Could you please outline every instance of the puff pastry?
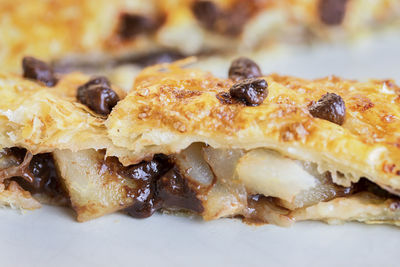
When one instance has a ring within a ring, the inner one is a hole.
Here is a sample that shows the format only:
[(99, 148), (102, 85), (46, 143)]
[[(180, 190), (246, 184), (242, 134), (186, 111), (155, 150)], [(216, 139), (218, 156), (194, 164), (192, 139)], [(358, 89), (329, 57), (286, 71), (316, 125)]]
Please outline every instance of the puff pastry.
[[(397, 25), (400, 15), (400, 3), (396, 0), (382, 0), (366, 2), (362, 0), (267, 0), (260, 1), (222, 0), (205, 1), (191, 0), (167, 0), (136, 1), (116, 0), (111, 2), (104, 0), (93, 1), (87, 0), (37, 0), (33, 1), (13, 0), (1, 0), (0, 7), (2, 18), (0, 25), (1, 69), (16, 71), (21, 58), (28, 55), (38, 57), (48, 61), (55, 60), (59, 68), (70, 68), (105, 67), (132, 61), (140, 64), (155, 63), (142, 55), (149, 53), (164, 60), (211, 51), (238, 51), (251, 50), (274, 43), (287, 42), (307, 42), (314, 39), (332, 41), (352, 38), (385, 25)], [(171, 52), (167, 56), (159, 51), (167, 51)]]
[[(0, 159), (1, 166), (0, 175), (0, 205), (5, 206), (11, 206), (16, 208), (33, 209), (40, 207), (38, 200), (42, 202), (49, 202), (48, 198), (38, 195), (33, 198), (30, 192), (35, 193), (40, 188), (50, 189), (53, 177), (48, 177), (50, 172), (55, 172), (52, 159), (47, 159), (50, 152), (54, 152), (60, 150), (73, 152), (106, 149), (113, 145), (107, 134), (103, 116), (98, 115), (77, 100), (76, 94), (79, 87), (91, 78), (79, 73), (73, 73), (60, 77), (56, 85), (52, 87), (48, 87), (37, 81), (27, 79), (15, 74), (0, 73), (0, 96), (2, 100), (0, 107)], [(8, 180), (13, 176), (26, 176), (33, 187), (22, 180)], [(28, 150), (27, 154), (31, 155), (29, 159), (24, 159), (18, 154), (22, 153), (21, 148)], [(122, 99), (125, 94), (121, 89), (113, 87)], [(21, 169), (25, 164), (30, 167), (30, 172)], [(69, 193), (73, 206), (75, 202), (73, 195)], [(16, 153), (8, 148), (19, 148)]]
[[(341, 79), (333, 76), (315, 80), (307, 80), (274, 74), (258, 77), (268, 83), (268, 96), (258, 105), (252, 106), (245, 102), (224, 99), (228, 93), (232, 96), (232, 88), (239, 82), (232, 79), (218, 78), (207, 72), (181, 67), (179, 62), (171, 65), (165, 64), (147, 68), (136, 79), (135, 86), (124, 99), (118, 103), (106, 122), (109, 135), (115, 145), (130, 150), (129, 156), (120, 156), (119, 160), (126, 165), (133, 164), (159, 153), (173, 155), (178, 172), (192, 183), (205, 208), (201, 214), (206, 220), (229, 216), (243, 216), (249, 220), (274, 222), (283, 225), (290, 225), (294, 220), (317, 219), (333, 222), (351, 220), (393, 223), (398, 220), (397, 201), (400, 179), (398, 141), (399, 88), (392, 80), (361, 82)], [(346, 113), (343, 122), (338, 123), (313, 114), (311, 107), (328, 93), (333, 93), (344, 101)], [(369, 197), (370, 191), (381, 191), (386, 192)], [(360, 208), (346, 209), (348, 204)]]
[[(42, 188), (64, 195), (77, 214), (78, 221), (85, 221), (121, 210), (136, 218), (148, 217), (156, 211), (195, 213), (207, 221), (223, 217), (241, 217), (249, 223), (270, 223), (287, 227), (300, 220), (320, 220), (332, 223), (348, 221), (399, 224), (399, 207), (400, 173), (398, 166), (399, 87), (392, 80), (360, 82), (332, 77), (310, 80), (273, 74), (265, 76), (252, 60), (242, 58), (231, 65), (228, 78), (218, 78), (207, 72), (183, 67), (193, 59), (146, 68), (136, 79), (134, 87), (127, 95), (116, 87), (111, 86), (120, 99), (108, 116), (98, 114), (93, 103), (79, 96), (85, 93), (93, 97), (99, 88), (109, 97), (110, 84), (103, 78), (93, 78), (77, 73), (57, 77), (55, 84), (45, 86), (42, 80), (34, 80), (11, 74), (0, 74), (0, 95), (4, 101), (0, 105), (0, 146), (0, 204), (25, 209), (38, 208), (43, 200), (34, 188)], [(33, 76), (25, 71), (24, 77)]]

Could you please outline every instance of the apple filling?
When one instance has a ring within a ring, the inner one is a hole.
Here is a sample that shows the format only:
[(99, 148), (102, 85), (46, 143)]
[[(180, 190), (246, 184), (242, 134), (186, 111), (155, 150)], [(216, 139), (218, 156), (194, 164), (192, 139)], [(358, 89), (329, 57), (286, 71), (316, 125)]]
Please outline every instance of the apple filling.
[(198, 197), (202, 202), (205, 208), (202, 215), (206, 220), (229, 216), (239, 216), (250, 222), (272, 223), (283, 226), (290, 226), (296, 220), (292, 215), (295, 210), (310, 207), (322, 202), (327, 202), (336, 198), (349, 196), (366, 191), (384, 198), (398, 198), (391, 194), (366, 179), (362, 179), (358, 182), (346, 187), (333, 183), (332, 172), (345, 176), (340, 171), (324, 171), (315, 163), (308, 162), (292, 159), (272, 150), (259, 148), (248, 151), (237, 149), (216, 149), (200, 143), (194, 143), (182, 152), (174, 156), (178, 169), (185, 178), (198, 185)]
[(0, 205), (6, 203), (22, 208), (36, 208), (41, 206), (34, 198), (44, 201), (40, 195), (64, 196), (66, 190), (71, 205), (77, 214), (78, 221), (86, 221), (115, 211), (122, 210), (136, 218), (148, 217), (158, 210), (199, 214), (206, 220), (210, 220), (225, 217), (241, 217), (247, 222), (276, 224), (282, 226), (290, 226), (297, 220), (306, 218), (307, 214), (304, 210), (310, 207), (315, 210), (322, 203), (342, 198), (349, 199), (353, 196), (366, 193), (380, 199), (397, 201), (398, 197), (363, 178), (347, 187), (336, 184), (330, 171), (324, 171), (315, 163), (291, 159), (275, 151), (260, 148), (247, 151), (239, 149), (216, 149), (202, 143), (194, 143), (181, 152), (173, 155), (155, 155), (151, 161), (145, 161), (129, 166), (123, 166), (116, 157), (106, 157), (105, 151), (87, 150), (75, 152), (67, 150), (56, 150), (52, 153), (33, 155), (23, 149), (15, 148), (2, 150), (0, 154)]

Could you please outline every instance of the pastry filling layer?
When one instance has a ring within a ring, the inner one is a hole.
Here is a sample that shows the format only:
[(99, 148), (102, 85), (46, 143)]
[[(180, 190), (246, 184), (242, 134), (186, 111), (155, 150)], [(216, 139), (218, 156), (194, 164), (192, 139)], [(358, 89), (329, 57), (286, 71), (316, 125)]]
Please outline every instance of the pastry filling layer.
[[(12, 182), (16, 182), (25, 190), (43, 200), (43, 195), (50, 199), (63, 199), (65, 204), (68, 193), (72, 206), (83, 221), (104, 214), (87, 215), (88, 207), (99, 206), (111, 206), (105, 213), (121, 209), (134, 218), (145, 218), (151, 216), (156, 210), (189, 212), (201, 215), (206, 219), (240, 216), (249, 222), (271, 223), (283, 226), (291, 225), (293, 221), (292, 212), (340, 197), (347, 197), (364, 191), (385, 199), (399, 199), (397, 197), (364, 178), (348, 187), (333, 183), (332, 174), (337, 171), (324, 171), (314, 163), (291, 159), (271, 150), (259, 148), (248, 151), (237, 149), (216, 149), (201, 143), (195, 143), (174, 156), (155, 155), (152, 161), (144, 161), (136, 165), (124, 166), (114, 157), (105, 157), (105, 151), (93, 151), (81, 152), (59, 151), (34, 155), (21, 148), (7, 148), (0, 151), (0, 180), (6, 187)], [(107, 195), (111, 195), (106, 202)]]

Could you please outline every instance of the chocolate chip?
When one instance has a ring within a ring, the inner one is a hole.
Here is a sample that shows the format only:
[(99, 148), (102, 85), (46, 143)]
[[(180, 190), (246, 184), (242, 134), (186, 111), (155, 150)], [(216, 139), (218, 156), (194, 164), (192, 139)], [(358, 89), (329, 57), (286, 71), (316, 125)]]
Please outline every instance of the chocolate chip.
[(130, 39), (135, 37), (138, 35), (146, 33), (150, 33), (156, 30), (162, 23), (161, 19), (155, 19), (151, 17), (147, 16), (140, 15), (134, 14), (123, 14), (120, 19), (120, 23), (118, 31), (119, 36), (123, 39)]
[(169, 158), (164, 155), (160, 154), (154, 157), (152, 161), (148, 162), (144, 161), (138, 164), (125, 167), (119, 163), (118, 159), (114, 158), (114, 161), (108, 161), (108, 165), (112, 164), (113, 165), (112, 169), (116, 170), (120, 175), (129, 179), (134, 179), (136, 187), (134, 188), (130, 188), (126, 187), (127, 196), (134, 199), (134, 203), (125, 210), (130, 216), (137, 218), (146, 218), (151, 216), (154, 212), (160, 208), (160, 204), (156, 196), (156, 183), (160, 176), (167, 172), (173, 166)]
[(231, 97), (241, 102), (242, 102), (248, 106), (257, 106), (263, 103), (264, 99), (268, 96), (268, 83), (263, 79), (259, 79), (253, 78), (251, 79), (246, 79), (236, 83), (230, 89), (230, 93)]
[(258, 9), (256, 3), (253, 3), (257, 1), (235, 1), (230, 5), (222, 9), (216, 4), (212, 1), (195, 1), (192, 6), (192, 11), (197, 20), (199, 21), (202, 26), (211, 31), (230, 36), (236, 36), (240, 34), (249, 18), (255, 14)]
[(235, 59), (232, 63), (229, 69), (229, 78), (234, 80), (237, 81), (244, 79), (255, 78), (262, 76), (262, 74), (259, 66), (252, 60), (248, 58), (242, 57)]
[(347, 0), (320, 0), (319, 3), (319, 12), (320, 18), (322, 22), (328, 25), (340, 25), (342, 22), (344, 18), (346, 12), (346, 8)]
[(50, 87), (55, 86), (58, 80), (57, 79), (54, 74), (52, 67), (51, 67), (46, 63), (42, 61), (32, 57), (24, 57), (22, 62), (23, 70), (23, 77), (26, 78), (38, 81), (44, 84), (45, 86)]
[(77, 97), (78, 101), (87, 106), (92, 110), (97, 113), (103, 115), (108, 115), (119, 100), (118, 95), (113, 91), (107, 78), (101, 76), (93, 79), (78, 88), (77, 93)]
[[(138, 219), (147, 218), (153, 215), (154, 212), (157, 211), (157, 207), (155, 207), (154, 203), (154, 199), (150, 197), (151, 198), (146, 198), (145, 201), (135, 201), (132, 205), (125, 209), (125, 212), (130, 216)], [(150, 193), (150, 188), (149, 191)]]
[(160, 209), (177, 210), (187, 210), (200, 213), (204, 210), (202, 203), (197, 197), (196, 193), (190, 187), (186, 179), (184, 179), (179, 171), (173, 164), (169, 158), (160, 154), (155, 156), (153, 160), (149, 162), (142, 162), (138, 164), (124, 167), (117, 160), (112, 163), (119, 174), (126, 178), (135, 180), (136, 188), (125, 188), (127, 191), (127, 196), (134, 199), (133, 204), (124, 210), (131, 216), (137, 218), (145, 218), (149, 217), (156, 211)]
[(53, 198), (56, 197), (61, 197), (65, 194), (57, 173), (53, 157), (51, 153), (45, 153), (33, 155), (25, 149), (15, 147), (4, 150), (7, 152), (6, 156), (15, 158), (14, 161), (20, 165), (14, 167), (20, 170), (13, 173), (8, 172), (13, 177), (8, 177), (15, 181), (23, 188), (32, 193), (38, 193), (45, 194)]
[(344, 123), (346, 110), (344, 101), (340, 96), (333, 93), (327, 93), (320, 98), (317, 102), (312, 104), (309, 108), (310, 114), (314, 117), (323, 119), (341, 125)]
[(220, 10), (218, 6), (211, 1), (197, 1), (193, 3), (192, 7), (192, 11), (197, 20), (207, 28), (209, 29), (213, 29), (216, 22), (220, 14)]
[(160, 201), (162, 207), (168, 209), (189, 210), (197, 213), (201, 213), (204, 209), (201, 202), (197, 197), (195, 192), (189, 187), (187, 180), (183, 178), (178, 168), (174, 167), (163, 176), (157, 181), (157, 190), (156, 194), (158, 201)]
[(230, 8), (226, 10), (221, 18), (218, 22), (217, 30), (222, 33), (227, 35), (235, 37), (242, 33), (243, 29), (247, 22), (255, 12), (254, 12), (258, 8), (255, 9), (254, 1), (236, 1)]
[(32, 183), (27, 184), (26, 182), (22, 181), (22, 184), (19, 182), (22, 187), (26, 189), (32, 193), (44, 193), (50, 196), (54, 197), (59, 196), (65, 194), (64, 190), (61, 184), (60, 179), (57, 172), (54, 159), (51, 153), (43, 153), (34, 155), (30, 163), (29, 168), (30, 171), (33, 175), (34, 179)]
[(53, 157), (51, 153), (44, 153), (40, 154), (34, 155), (30, 163), (29, 169), (35, 178), (31, 186), (35, 192), (55, 192), (59, 191), (60, 186), (58, 176), (56, 170), (55, 163)]

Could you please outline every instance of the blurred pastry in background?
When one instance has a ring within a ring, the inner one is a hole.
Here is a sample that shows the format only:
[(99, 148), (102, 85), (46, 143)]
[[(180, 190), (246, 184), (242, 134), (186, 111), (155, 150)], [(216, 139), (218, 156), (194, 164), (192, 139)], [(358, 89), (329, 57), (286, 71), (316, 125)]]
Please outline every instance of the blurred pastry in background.
[(168, 62), (192, 55), (221, 55), (240, 52), (254, 51), (278, 44), (304, 44), (318, 42), (339, 42), (354, 39), (361, 35), (400, 24), (400, 2), (396, 0), (253, 0), (246, 1), (234, 0), (151, 0), (147, 1), (129, 0), (99, 1), (81, 0), (37, 0), (33, 1), (13, 0), (1, 0), (0, 5), (0, 33), (2, 37), (0, 41), (0, 69), (18, 72), (21, 59), (27, 55), (38, 57), (52, 62), (57, 70), (66, 72), (77, 69), (87, 72), (102, 69), (111, 69), (121, 65), (133, 64), (139, 68), (161, 62)]

